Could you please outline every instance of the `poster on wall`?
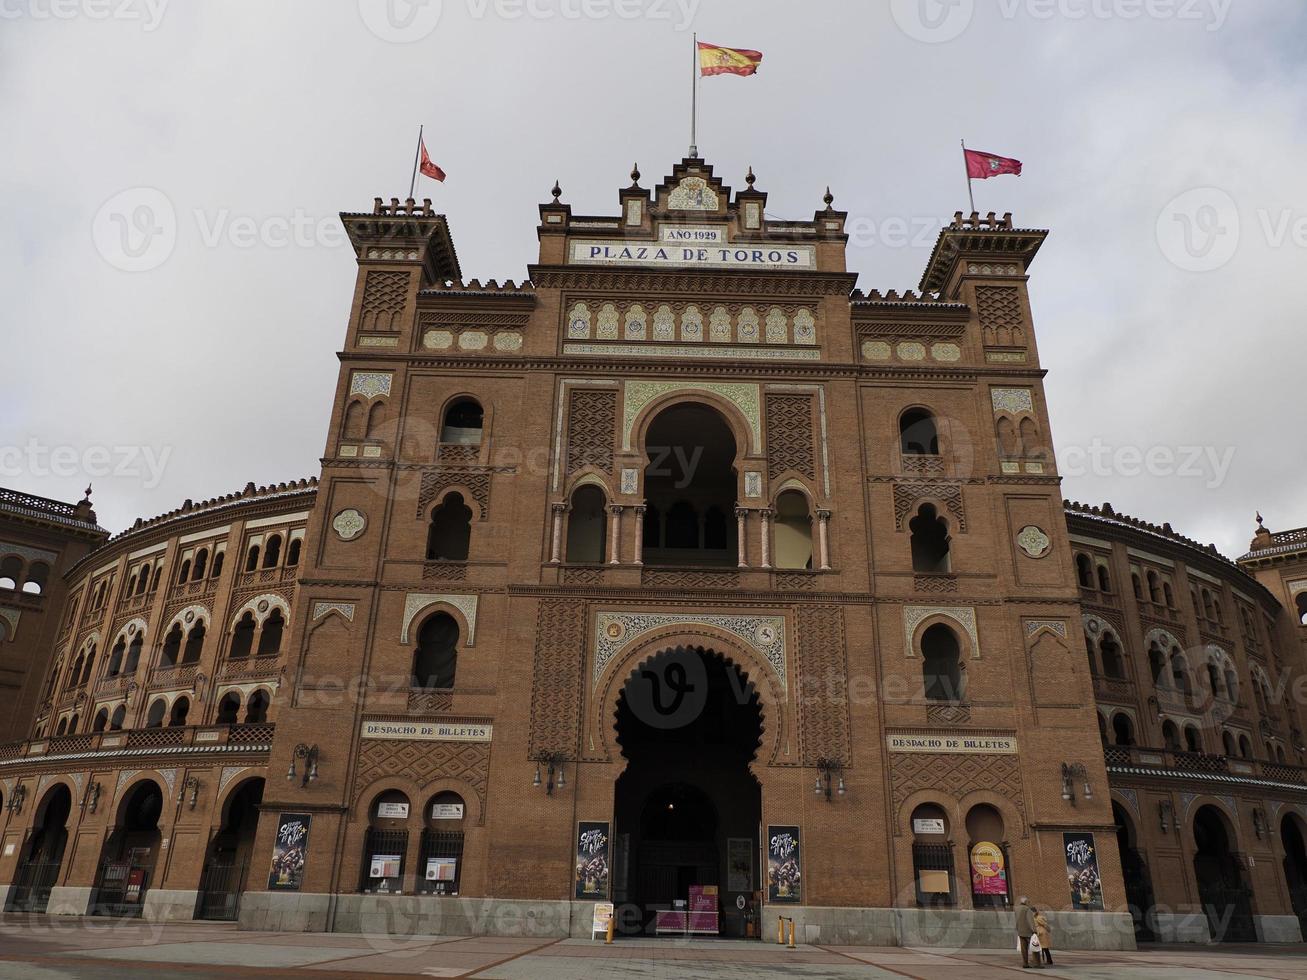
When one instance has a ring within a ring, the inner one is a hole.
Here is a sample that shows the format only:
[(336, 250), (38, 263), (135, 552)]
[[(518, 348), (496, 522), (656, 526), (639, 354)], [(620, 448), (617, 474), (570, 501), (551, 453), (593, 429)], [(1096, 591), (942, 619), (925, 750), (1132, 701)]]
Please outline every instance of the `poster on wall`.
[(1067, 875), (1074, 910), (1097, 911), (1104, 908), (1100, 875), (1093, 834), (1088, 833), (1063, 833)]
[(801, 903), (801, 871), (800, 832), (798, 826), (768, 826), (768, 838), (767, 898), (770, 903)]
[(979, 842), (972, 847), (971, 856), (972, 894), (979, 895), (1006, 896), (1008, 892), (1007, 874), (1003, 852), (999, 846), (991, 842)]
[(311, 820), (311, 814), (291, 813), (279, 814), (268, 885), (269, 890), (298, 891), (302, 885)]
[(751, 892), (753, 888), (753, 840), (748, 838), (727, 838), (727, 890), (733, 892)]
[(608, 896), (610, 851), (609, 822), (583, 821), (578, 823), (575, 893), (576, 899), (604, 899)]

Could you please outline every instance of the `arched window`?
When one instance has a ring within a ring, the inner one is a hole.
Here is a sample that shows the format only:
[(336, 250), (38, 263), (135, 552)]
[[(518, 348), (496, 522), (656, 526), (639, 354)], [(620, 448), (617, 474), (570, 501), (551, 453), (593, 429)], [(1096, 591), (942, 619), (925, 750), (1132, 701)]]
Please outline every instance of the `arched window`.
[(917, 906), (925, 907), (949, 907), (955, 903), (955, 874), (949, 816), (945, 809), (933, 803), (923, 803), (914, 809), (911, 816), (913, 866)]
[(66, 686), (71, 687), (81, 684), (81, 675), (84, 662), (83, 655), (78, 654), (73, 662), (67, 679)]
[(42, 562), (35, 562), (28, 567), (22, 589), (23, 593), (38, 595), (43, 594), (48, 580), (49, 566)]
[(110, 678), (119, 676), (123, 670), (126, 648), (126, 644), (125, 637), (119, 637), (112, 650), (106, 676)]
[(1043, 442), (1035, 421), (1029, 417), (1023, 417), (1020, 423), (1020, 432), (1022, 451), (1026, 457), (1039, 458), (1043, 456)]
[(267, 713), (270, 702), (269, 694), (261, 688), (252, 693), (247, 704), (245, 719), (245, 724), (261, 724), (267, 722)]
[(17, 590), (22, 571), (22, 560), (15, 556), (9, 556), (0, 561), (0, 590)]
[(1188, 752), (1195, 753), (1202, 753), (1202, 744), (1200, 734), (1197, 728), (1192, 725), (1187, 725), (1184, 730), (1185, 743), (1185, 747)]
[(151, 591), (157, 591), (161, 581), (161, 577), (163, 569), (163, 565), (161, 564), (156, 567), (151, 584)]
[(198, 621), (192, 628), (187, 636), (182, 662), (186, 664), (197, 663), (200, 658), (206, 631), (204, 621)]
[(179, 662), (182, 641), (184, 635), (180, 623), (175, 623), (170, 630), (165, 639), (161, 652), (160, 666), (165, 667), (175, 666)]
[(128, 675), (133, 675), (137, 670), (143, 648), (143, 639), (144, 635), (143, 631), (137, 633), (129, 645), (126, 659), (124, 667), (124, 673)]
[(1020, 456), (1020, 446), (1015, 426), (1010, 418), (1002, 417), (996, 423), (997, 438), (1002, 456), (1007, 457)]
[(1112, 722), (1114, 741), (1117, 746), (1133, 746), (1135, 741), (1132, 723), (1126, 714), (1118, 712), (1113, 718)]
[(210, 574), (210, 578), (216, 578), (221, 574), (225, 557), (225, 551), (219, 551), (215, 554), (212, 568)]
[(1088, 555), (1078, 552), (1075, 556), (1075, 561), (1078, 583), (1081, 588), (1090, 589), (1094, 589), (1093, 567), (1092, 562)]
[(606, 498), (602, 490), (595, 485), (582, 485), (572, 493), (567, 532), (566, 561), (570, 563), (584, 563), (595, 564), (604, 562), (607, 539), (606, 530), (607, 524), (605, 512)]
[(922, 666), (925, 698), (935, 701), (958, 701), (962, 699), (961, 670), (961, 650), (956, 634), (947, 626), (937, 623), (928, 628), (922, 636), (921, 642)]
[(234, 628), (229, 654), (229, 659), (242, 659), (248, 657), (252, 651), (254, 637), (256, 630), (256, 622), (253, 612), (246, 611)]
[(1149, 599), (1152, 603), (1160, 604), (1163, 597), (1160, 588), (1158, 576), (1152, 571), (1148, 571), (1147, 576)]
[(132, 597), (135, 593), (137, 580), (137, 576), (134, 571), (129, 578), (124, 593), (124, 597)]
[(939, 455), (939, 442), (936, 423), (932, 414), (926, 409), (917, 408), (908, 410), (901, 415), (899, 421), (900, 445), (902, 455), (926, 455), (935, 456)]
[(467, 561), (469, 553), (472, 511), (466, 505), (461, 494), (455, 492), (447, 495), (439, 506), (432, 513), (428, 538), (427, 559), (443, 561)]
[(201, 549), (196, 556), (192, 573), (192, 581), (201, 581), (205, 576), (208, 566), (208, 553), (207, 549)]
[(358, 441), (363, 439), (365, 434), (365, 414), (364, 403), (359, 400), (354, 400), (347, 405), (342, 428), (342, 439), (349, 441)]
[(1276, 760), (1281, 765), (1286, 764), (1286, 754), (1283, 746), (1277, 746), (1275, 748)]
[(1102, 714), (1097, 714), (1097, 719), (1101, 743), (1106, 746), (1109, 742), (1107, 723)]
[(1248, 760), (1252, 760), (1252, 752), (1251, 743), (1247, 735), (1240, 734), (1239, 739), (1239, 754), (1242, 759)]
[(1125, 671), (1121, 645), (1110, 632), (1105, 632), (1100, 639), (1100, 649), (1104, 673), (1107, 677), (1115, 679), (1125, 679)]
[(783, 569), (809, 569), (813, 568), (812, 555), (812, 521), (807, 498), (804, 494), (796, 490), (786, 490), (777, 497), (775, 525), (775, 567)]
[(169, 727), (180, 727), (185, 726), (190, 708), (190, 702), (188, 698), (184, 697), (179, 697), (173, 704), (170, 714), (169, 721)]
[(457, 661), (457, 645), (460, 633), (457, 622), (448, 614), (441, 612), (429, 617), (418, 632), (418, 643), (413, 655), (412, 686), (417, 688), (434, 689), (449, 689), (454, 686)]
[(1307, 591), (1297, 593), (1295, 600), (1296, 609), (1301, 625), (1307, 625)]
[(1110, 578), (1108, 569), (1106, 565), (1100, 564), (1097, 567), (1098, 588), (1102, 593), (1110, 593), (1111, 589)]
[(1168, 720), (1163, 723), (1162, 730), (1163, 740), (1165, 748), (1171, 751), (1180, 751), (1180, 745), (1178, 728), (1173, 721)]
[(280, 558), (281, 548), (281, 537), (277, 535), (273, 535), (266, 541), (265, 551), (263, 561), (263, 568), (268, 569), (277, 567)]
[(146, 565), (141, 568), (137, 584), (136, 595), (144, 594), (149, 585), (150, 575), (150, 566)]
[(1143, 596), (1142, 583), (1138, 572), (1132, 571), (1131, 575), (1133, 595), (1136, 600), (1142, 600)]
[(1187, 662), (1184, 656), (1177, 651), (1173, 651), (1171, 660), (1172, 668), (1172, 686), (1177, 690), (1187, 695), (1191, 691)]
[(730, 529), (725, 512), (715, 504), (709, 506), (704, 514), (703, 523), (703, 536), (704, 548), (706, 552), (723, 551), (729, 549)]
[(685, 500), (678, 500), (668, 509), (666, 525), (665, 546), (668, 548), (693, 550), (699, 547), (699, 532), (698, 519), (692, 504)]
[(156, 699), (150, 706), (148, 710), (145, 726), (147, 728), (157, 728), (162, 727), (163, 720), (167, 709), (167, 703), (162, 699)]
[(482, 442), (483, 420), (483, 410), (480, 404), (471, 398), (464, 398), (456, 401), (447, 408), (441, 431), (440, 440), (442, 444), (478, 445)]
[(1162, 584), (1164, 600), (1167, 607), (1171, 609), (1175, 608), (1174, 594), (1170, 583), (1164, 580)]
[(948, 574), (951, 570), (948, 527), (947, 521), (938, 515), (933, 504), (923, 504), (909, 525), (911, 537), (910, 544), (914, 572), (930, 574)]
[(274, 608), (264, 621), (257, 651), (258, 657), (273, 656), (279, 653), (283, 635), (284, 621), (281, 610)]
[(190, 573), (191, 563), (190, 559), (184, 559), (179, 568), (177, 579), (177, 585), (185, 584), (190, 578)]
[(1165, 654), (1155, 640), (1150, 646), (1148, 654), (1151, 674), (1155, 686), (1164, 687), (1169, 685), (1169, 677), (1166, 670)]
[(1228, 731), (1223, 731), (1222, 736), (1222, 744), (1225, 757), (1236, 757), (1236, 744), (1233, 735)]
[(79, 683), (83, 685), (88, 683), (92, 678), (97, 654), (97, 648), (95, 643), (91, 643), (87, 651), (85, 663), (82, 671)]
[(381, 437), (381, 426), (384, 420), (385, 406), (385, 400), (376, 400), (368, 411), (366, 426), (365, 439), (372, 441), (379, 441)]
[(63, 736), (67, 731), (67, 726), (68, 718), (60, 718), (55, 733), (56, 737)]
[(109, 712), (107, 708), (101, 708), (94, 718), (92, 731), (96, 733), (105, 731), (109, 723)]
[(241, 702), (241, 698), (239, 692), (228, 692), (219, 700), (216, 719), (216, 724), (224, 724), (231, 725), (237, 723)]
[(126, 717), (126, 708), (125, 704), (120, 704), (113, 712), (110, 719), (109, 728), (110, 731), (118, 731), (122, 730)]
[(302, 540), (297, 538), (291, 540), (288, 549), (286, 562), (286, 566), (293, 567), (299, 564)]
[(1085, 639), (1087, 657), (1091, 674), (1096, 675), (1099, 673), (1098, 660), (1094, 641), (1092, 637), (1086, 634)]

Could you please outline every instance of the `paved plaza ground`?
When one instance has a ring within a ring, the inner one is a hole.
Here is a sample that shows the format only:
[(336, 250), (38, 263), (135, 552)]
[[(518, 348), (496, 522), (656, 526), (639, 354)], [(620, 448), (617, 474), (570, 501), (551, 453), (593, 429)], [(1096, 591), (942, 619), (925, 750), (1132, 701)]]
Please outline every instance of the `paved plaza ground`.
[[(60, 978), (174, 977), (201, 980), (211, 977), (300, 977), (321, 980), (332, 977), (417, 976), (487, 980), (635, 980), (745, 978), (816, 980), (898, 977), (974, 980), (1023, 974), (1015, 951), (800, 946), (796, 951), (759, 943), (735, 941), (623, 940), (611, 946), (579, 940), (431, 937), (413, 940), (376, 936), (239, 932), (233, 925), (200, 923), (164, 925), (127, 921), (7, 915), (0, 922), (0, 979), (53, 980)], [(1056, 966), (1036, 976), (1114, 980), (1137, 978), (1307, 978), (1307, 946), (1146, 948), (1134, 953), (1055, 952)]]

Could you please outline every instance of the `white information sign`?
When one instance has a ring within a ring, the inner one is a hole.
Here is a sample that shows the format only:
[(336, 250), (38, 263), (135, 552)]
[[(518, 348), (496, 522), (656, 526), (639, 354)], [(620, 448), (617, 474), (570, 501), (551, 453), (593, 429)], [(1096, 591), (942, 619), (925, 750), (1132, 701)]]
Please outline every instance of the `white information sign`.
[(431, 723), (395, 722), (389, 721), (364, 721), (360, 737), (370, 739), (488, 742), (492, 737), (493, 725), (487, 724)]
[(630, 265), (672, 268), (722, 268), (816, 270), (815, 246), (790, 244), (768, 245), (749, 244), (729, 245), (724, 243), (704, 244), (586, 240), (578, 240), (570, 242), (569, 263), (579, 265)]

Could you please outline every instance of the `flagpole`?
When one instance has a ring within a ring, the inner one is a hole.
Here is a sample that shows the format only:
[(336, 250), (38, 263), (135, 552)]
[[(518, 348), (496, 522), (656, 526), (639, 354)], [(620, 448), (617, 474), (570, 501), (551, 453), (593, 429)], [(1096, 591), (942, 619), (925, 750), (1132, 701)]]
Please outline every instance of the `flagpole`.
[(424, 126), (420, 125), (419, 136), (415, 150), (415, 156), (410, 184), (409, 199), (413, 198), (417, 170), (422, 143), (423, 127)]
[(698, 157), (697, 146), (697, 109), (698, 63), (697, 33), (693, 33), (692, 39), (692, 112), (691, 137), (689, 151), (689, 157)]
[(966, 153), (965, 140), (961, 141), (964, 159), (964, 168), (967, 174), (968, 192), (971, 212), (975, 214), (976, 210), (974, 200), (973, 185)]

